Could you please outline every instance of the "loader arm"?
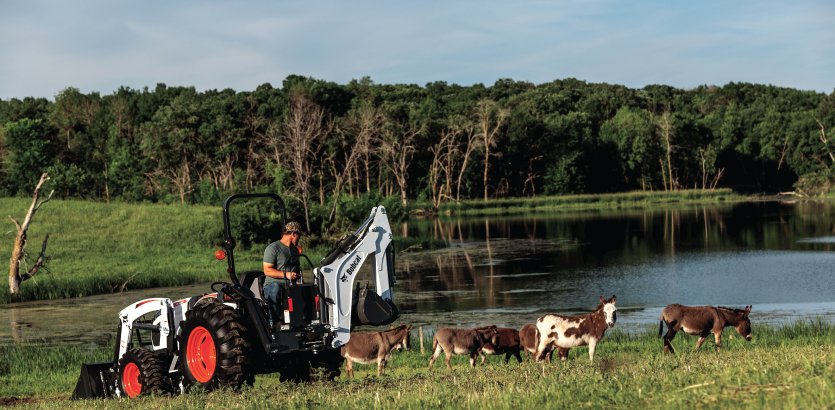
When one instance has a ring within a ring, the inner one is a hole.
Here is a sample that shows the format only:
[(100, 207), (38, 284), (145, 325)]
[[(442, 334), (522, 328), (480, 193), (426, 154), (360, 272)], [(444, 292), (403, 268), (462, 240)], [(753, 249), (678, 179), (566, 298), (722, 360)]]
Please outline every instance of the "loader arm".
[(321, 274), (326, 285), (325, 294), (329, 304), (326, 309), (327, 321), (335, 335), (331, 346), (336, 347), (344, 345), (350, 338), (355, 277), (359, 269), (367, 259), (371, 260), (377, 295), (393, 306), (393, 294), (392, 287), (394, 283), (393, 256), (391, 249), (392, 234), (385, 208), (381, 205), (373, 208), (368, 218), (353, 235), (349, 235), (331, 254), (323, 260), (323, 264), (314, 271), (316, 275)]

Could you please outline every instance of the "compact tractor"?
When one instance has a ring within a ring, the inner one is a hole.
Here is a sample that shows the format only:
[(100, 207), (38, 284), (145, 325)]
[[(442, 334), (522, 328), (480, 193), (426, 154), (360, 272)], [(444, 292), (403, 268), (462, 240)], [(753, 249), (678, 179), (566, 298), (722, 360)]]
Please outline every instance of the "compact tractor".
[[(353, 327), (361, 324), (381, 325), (393, 322), (399, 314), (393, 302), (394, 262), (391, 228), (384, 207), (376, 206), (357, 230), (341, 239), (333, 250), (313, 270), (311, 283), (286, 283), (280, 296), (282, 307), (272, 310), (263, 294), (264, 273), (260, 269), (238, 273), (235, 268), (234, 251), (236, 244), (230, 225), (229, 210), (233, 203), (240, 200), (271, 199), (280, 212), (281, 227), (287, 222), (285, 203), (276, 194), (238, 194), (227, 198), (223, 204), (224, 248), (215, 252), (215, 258), (226, 261), (230, 282), (215, 282), (211, 287), (213, 292), (184, 299), (152, 298), (133, 303), (118, 313), (119, 324), (112, 362), (84, 364), (73, 398), (111, 397), (133, 397), (154, 393), (182, 393), (194, 385), (209, 390), (220, 388), (238, 389), (244, 385), (254, 383), (254, 375), (279, 372), (281, 380), (306, 381), (316, 378), (332, 379), (338, 376), (341, 364), (340, 347), (349, 341)], [(370, 258), (374, 281), (374, 288), (354, 286), (360, 267)], [(284, 311), (280, 316), (271, 311)], [(311, 267), (309, 259), (301, 254)]]

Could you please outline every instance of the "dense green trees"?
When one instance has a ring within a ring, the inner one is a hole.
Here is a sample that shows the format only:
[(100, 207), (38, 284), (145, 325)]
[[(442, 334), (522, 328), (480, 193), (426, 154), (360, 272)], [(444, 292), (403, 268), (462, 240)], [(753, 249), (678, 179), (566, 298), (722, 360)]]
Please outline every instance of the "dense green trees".
[(85, 94), (72, 87), (59, 92), (53, 101), (32, 98), (0, 100), (1, 189), (7, 196), (30, 191), (41, 171), (51, 172), (58, 195), (106, 200), (216, 203), (229, 192), (259, 190), (279, 191), (297, 205), (313, 230), (335, 217), (341, 196), (396, 196), (402, 206), (416, 198), (439, 201), (504, 196), (637, 190), (664, 190), (728, 186), (745, 191), (779, 191), (797, 189), (810, 194), (834, 186), (835, 159), (831, 128), (835, 127), (835, 95), (753, 84), (739, 83), (683, 90), (657, 84), (638, 89), (566, 79), (538, 85), (502, 78), (492, 85), (462, 86), (436, 81), (425, 86), (376, 84), (366, 77), (344, 85), (295, 75), (286, 78), (279, 89), (265, 83), (252, 91), (214, 90), (199, 92), (190, 87), (121, 88), (111, 95)]

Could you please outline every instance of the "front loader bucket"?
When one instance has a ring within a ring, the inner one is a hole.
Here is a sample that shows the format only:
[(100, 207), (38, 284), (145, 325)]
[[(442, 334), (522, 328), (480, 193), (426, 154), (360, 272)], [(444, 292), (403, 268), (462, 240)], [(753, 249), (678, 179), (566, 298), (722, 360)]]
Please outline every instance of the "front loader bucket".
[(76, 387), (71, 399), (83, 399), (98, 398), (115, 397), (115, 364), (112, 362), (102, 362), (98, 363), (87, 363), (81, 365), (81, 373), (76, 385)]

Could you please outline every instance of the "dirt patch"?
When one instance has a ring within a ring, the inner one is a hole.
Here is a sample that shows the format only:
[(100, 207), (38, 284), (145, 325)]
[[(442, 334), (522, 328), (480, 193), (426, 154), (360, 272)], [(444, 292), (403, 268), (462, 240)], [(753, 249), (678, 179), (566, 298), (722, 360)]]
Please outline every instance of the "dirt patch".
[(34, 398), (26, 397), (21, 398), (13, 396), (9, 396), (5, 397), (0, 397), (0, 407), (10, 406), (14, 406), (20, 404), (32, 403), (36, 401)]

